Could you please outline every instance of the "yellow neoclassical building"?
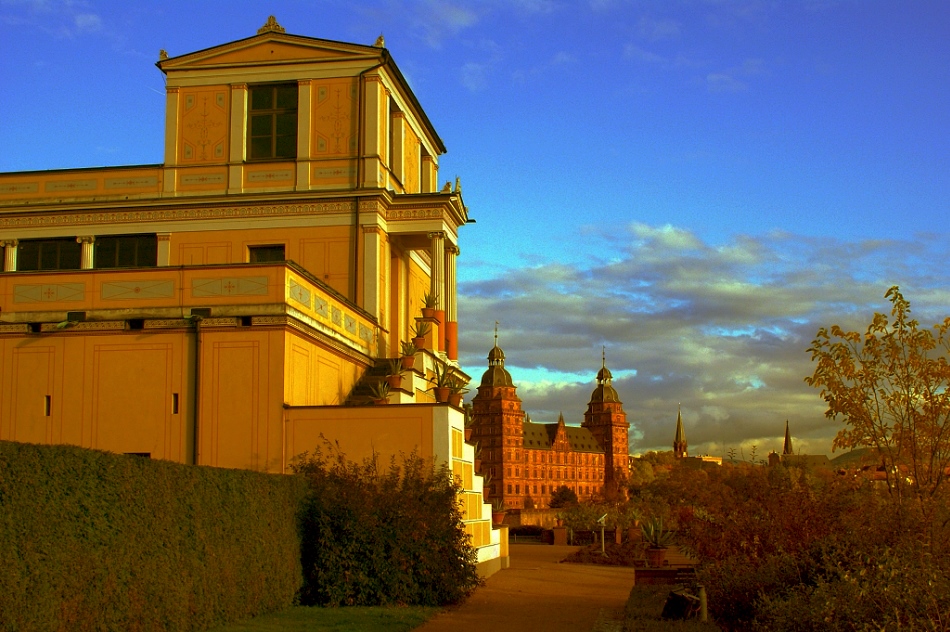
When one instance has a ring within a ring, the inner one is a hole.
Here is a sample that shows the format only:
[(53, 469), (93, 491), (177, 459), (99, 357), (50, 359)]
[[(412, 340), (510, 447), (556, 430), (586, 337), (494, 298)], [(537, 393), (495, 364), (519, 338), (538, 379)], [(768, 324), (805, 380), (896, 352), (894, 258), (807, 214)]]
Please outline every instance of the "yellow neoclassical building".
[[(498, 560), (501, 545), (483, 510), (481, 479), (472, 473), (473, 448), (463, 441), (463, 412), (433, 399), (430, 378), (446, 373), (467, 382), (457, 363), (456, 264), (460, 228), (469, 221), (459, 182), (439, 184), (437, 161), (446, 148), (380, 38), (374, 45), (358, 45), (289, 34), (271, 17), (253, 36), (176, 57), (161, 51), (157, 65), (167, 81), (164, 160), (163, 164), (0, 174), (0, 239), (4, 252), (0, 289), (0, 440), (70, 444), (187, 463), (285, 473), (296, 454), (315, 448), (323, 436), (338, 443), (351, 458), (413, 450), (450, 464), (465, 486), (466, 518), (483, 560)], [(400, 384), (387, 393), (389, 406), (367, 405), (370, 391), (421, 325), (428, 330)], [(435, 312), (423, 318), (420, 309), (427, 294)]]

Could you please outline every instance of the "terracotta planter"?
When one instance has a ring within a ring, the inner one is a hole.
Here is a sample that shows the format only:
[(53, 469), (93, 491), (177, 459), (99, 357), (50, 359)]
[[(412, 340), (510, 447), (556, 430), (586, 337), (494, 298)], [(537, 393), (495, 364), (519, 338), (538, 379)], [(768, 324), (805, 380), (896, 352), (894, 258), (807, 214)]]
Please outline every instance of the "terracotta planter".
[(620, 544), (622, 544), (623, 537), (622, 539), (623, 530), (619, 527), (615, 529), (615, 543), (619, 545)]
[(477, 458), (475, 458), (473, 462), (473, 467), (476, 474), (480, 472), (481, 470), (481, 459)]
[(666, 548), (653, 548), (651, 547), (646, 549), (646, 554), (648, 566), (653, 567), (662, 567), (664, 563), (666, 555)]
[(398, 374), (394, 375), (387, 376), (387, 381), (391, 389), (400, 389), (402, 381), (402, 376)]
[(447, 387), (435, 387), (433, 390), (435, 395), (436, 401), (442, 403), (446, 403), (451, 390)]
[(463, 396), (459, 393), (452, 393), (450, 392), (448, 396), (447, 400), (449, 404), (455, 407), (460, 407), (462, 402)]
[(415, 361), (415, 355), (409, 356), (403, 356), (401, 360), (402, 364), (401, 365), (403, 370), (409, 370), (413, 368)]
[(464, 428), (464, 437), (466, 442), (470, 442), (472, 438), (473, 434), (473, 428), (469, 427), (465, 427), (467, 428)]
[(413, 344), (417, 349), (421, 349), (425, 348), (426, 337), (414, 337), (412, 340)]
[(555, 522), (556, 526), (559, 527), (563, 527), (564, 525), (564, 520), (562, 519), (556, 519)]
[(640, 542), (642, 539), (642, 531), (639, 525), (634, 527), (629, 527), (627, 530), (627, 537), (629, 542)]
[(505, 511), (492, 511), (492, 521), (493, 525), (499, 525), (503, 524), (506, 513)]
[(389, 403), (388, 399), (377, 399), (373, 400), (374, 405), (386, 405)]
[(423, 307), (421, 311), (422, 311), (422, 317), (425, 319), (430, 319), (434, 318), (436, 312), (435, 308), (431, 308)]

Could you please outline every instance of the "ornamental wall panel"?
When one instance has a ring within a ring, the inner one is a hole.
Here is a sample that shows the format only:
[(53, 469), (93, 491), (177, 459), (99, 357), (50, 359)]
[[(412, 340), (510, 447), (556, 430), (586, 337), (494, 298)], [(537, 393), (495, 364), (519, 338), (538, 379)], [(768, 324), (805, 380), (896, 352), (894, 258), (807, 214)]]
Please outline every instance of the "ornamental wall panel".
[(181, 88), (179, 100), (180, 113), (179, 126), (178, 162), (183, 165), (227, 162), (228, 154), (229, 121), (228, 117), (230, 88), (226, 86), (205, 86), (198, 88)]
[(356, 78), (344, 78), (346, 79), (316, 80), (312, 82), (312, 118), (311, 157), (318, 158), (356, 157), (357, 149), (357, 126), (358, 82)]

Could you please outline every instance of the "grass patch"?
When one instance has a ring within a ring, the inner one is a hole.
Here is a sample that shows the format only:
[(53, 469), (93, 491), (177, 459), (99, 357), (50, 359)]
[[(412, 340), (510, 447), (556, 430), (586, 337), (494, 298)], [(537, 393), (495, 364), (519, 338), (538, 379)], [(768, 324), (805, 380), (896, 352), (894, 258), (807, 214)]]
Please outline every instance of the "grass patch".
[(645, 585), (633, 587), (625, 607), (624, 625), (623, 632), (665, 632), (669, 630), (677, 630), (699, 632), (706, 632), (719, 631), (719, 627), (712, 623), (702, 623), (697, 620), (667, 620), (661, 619), (661, 614), (668, 595), (676, 587), (671, 585)]
[(417, 628), (441, 609), (433, 607), (349, 607), (333, 608), (296, 606), (282, 611), (261, 616), (242, 622), (215, 628), (208, 632), (345, 632), (358, 629), (362, 632), (403, 632)]

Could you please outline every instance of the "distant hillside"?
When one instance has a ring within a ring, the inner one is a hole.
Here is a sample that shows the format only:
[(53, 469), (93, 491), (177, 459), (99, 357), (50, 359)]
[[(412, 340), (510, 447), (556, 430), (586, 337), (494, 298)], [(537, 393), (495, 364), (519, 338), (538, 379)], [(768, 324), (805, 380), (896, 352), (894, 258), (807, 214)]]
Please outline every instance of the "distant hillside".
[(858, 448), (842, 454), (830, 460), (832, 465), (838, 468), (845, 468), (856, 467), (867, 464), (876, 465), (880, 463), (880, 459), (876, 455), (877, 450), (874, 448)]

